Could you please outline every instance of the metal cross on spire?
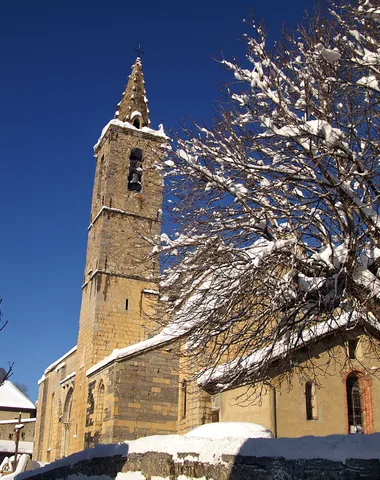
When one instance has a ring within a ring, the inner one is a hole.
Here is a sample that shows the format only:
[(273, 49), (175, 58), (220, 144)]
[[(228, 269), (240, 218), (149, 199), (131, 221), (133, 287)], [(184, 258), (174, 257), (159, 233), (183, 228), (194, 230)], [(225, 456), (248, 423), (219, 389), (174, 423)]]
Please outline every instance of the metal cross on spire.
[(136, 53), (137, 51), (139, 58), (141, 54), (145, 54), (145, 52), (141, 50), (141, 45), (139, 44), (137, 49), (134, 49), (134, 50)]

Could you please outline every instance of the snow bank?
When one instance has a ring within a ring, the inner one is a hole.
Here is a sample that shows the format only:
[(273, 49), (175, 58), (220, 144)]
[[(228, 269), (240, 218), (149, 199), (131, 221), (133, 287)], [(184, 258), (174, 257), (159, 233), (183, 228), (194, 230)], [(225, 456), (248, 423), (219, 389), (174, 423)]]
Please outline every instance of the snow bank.
[(171, 455), (178, 461), (183, 461), (183, 454), (191, 452), (196, 455), (199, 461), (213, 464), (222, 462), (221, 455), (236, 455), (262, 457), (282, 457), (289, 460), (302, 459), (327, 459), (333, 461), (345, 462), (349, 459), (380, 459), (380, 433), (366, 435), (333, 435), (325, 437), (310, 436), (297, 438), (280, 438), (276, 439), (260, 438), (228, 437), (217, 439), (194, 437), (186, 435), (154, 435), (116, 445), (100, 445), (92, 449), (88, 449), (65, 458), (43, 467), (44, 472), (59, 467), (66, 465), (72, 466), (81, 461), (98, 457), (103, 458), (115, 455), (126, 456), (131, 453), (142, 454), (150, 452), (167, 453)]
[(213, 464), (222, 462), (222, 455), (236, 455), (262, 457), (282, 457), (289, 460), (294, 459), (325, 459), (344, 462), (351, 458), (370, 459), (380, 459), (380, 433), (368, 435), (333, 435), (325, 437), (316, 437), (312, 436), (296, 438), (262, 439), (224, 437), (223, 439), (213, 439), (176, 435), (159, 435), (142, 438), (128, 442), (129, 453), (141, 453), (154, 452), (169, 453), (179, 461), (183, 460), (183, 453), (196, 453), (199, 461)]
[(251, 422), (216, 422), (214, 423), (207, 423), (196, 428), (185, 434), (186, 437), (199, 437), (213, 439), (221, 439), (229, 437), (240, 438), (273, 438), (273, 435), (271, 431), (262, 425)]
[[(74, 467), (77, 463), (97, 458), (103, 458), (113, 456), (121, 456), (126, 459), (129, 453), (140, 454), (151, 452), (170, 454), (177, 464), (192, 460), (206, 464), (218, 465), (225, 464), (222, 456), (264, 457), (281, 458), (288, 460), (309, 460), (322, 459), (345, 463), (350, 459), (375, 460), (380, 460), (380, 433), (368, 435), (334, 435), (326, 437), (311, 437), (270, 439), (266, 438), (257, 439), (228, 437), (216, 439), (176, 435), (159, 435), (142, 438), (116, 445), (100, 445), (93, 449), (88, 449), (48, 465), (39, 470), (38, 474), (45, 474), (54, 469), (66, 466)], [(145, 478), (141, 472), (118, 473), (117, 479), (141, 480)], [(17, 477), (21, 480), (30, 477), (36, 472), (26, 472)], [(72, 475), (68, 478), (87, 478), (80, 474), (76, 477)], [(99, 477), (104, 479), (108, 476), (104, 475)]]

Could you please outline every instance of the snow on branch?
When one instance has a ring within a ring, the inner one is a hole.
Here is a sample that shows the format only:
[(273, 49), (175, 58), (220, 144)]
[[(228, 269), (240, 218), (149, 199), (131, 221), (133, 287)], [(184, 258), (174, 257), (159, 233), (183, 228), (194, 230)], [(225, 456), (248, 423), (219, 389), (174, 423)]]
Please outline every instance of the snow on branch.
[(264, 31), (253, 23), (251, 35), (246, 34), (247, 52), (244, 64), (222, 59), (223, 66), (231, 71), (232, 83), (225, 87), (231, 103), (221, 102), (218, 115), (211, 126), (194, 125), (177, 138), (168, 154), (166, 185), (170, 199), (170, 212), (173, 224), (177, 226), (176, 234), (162, 237), (163, 245), (155, 249), (168, 259), (168, 267), (162, 277), (162, 292), (170, 317), (187, 331), (187, 345), (183, 353), (199, 364), (199, 374), (222, 363), (239, 361), (267, 348), (272, 349), (281, 339), (292, 338), (322, 322), (331, 322), (338, 312), (354, 310), (364, 318), (377, 317), (379, 312), (380, 290), (379, 256), (380, 142), (380, 59), (379, 16), (373, 2), (366, 0), (355, 6), (341, 2), (324, 15), (319, 14), (304, 24), (294, 36), (289, 36), (273, 51), (268, 51)]

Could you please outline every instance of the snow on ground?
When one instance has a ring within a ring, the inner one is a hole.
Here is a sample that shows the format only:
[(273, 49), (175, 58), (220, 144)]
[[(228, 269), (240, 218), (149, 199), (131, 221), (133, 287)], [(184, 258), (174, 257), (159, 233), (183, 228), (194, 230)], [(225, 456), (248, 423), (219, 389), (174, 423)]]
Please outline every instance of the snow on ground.
[(196, 428), (185, 434), (186, 437), (198, 437), (214, 439), (222, 439), (227, 437), (242, 438), (273, 438), (273, 435), (271, 431), (262, 425), (251, 422), (216, 422), (214, 423), (207, 423)]

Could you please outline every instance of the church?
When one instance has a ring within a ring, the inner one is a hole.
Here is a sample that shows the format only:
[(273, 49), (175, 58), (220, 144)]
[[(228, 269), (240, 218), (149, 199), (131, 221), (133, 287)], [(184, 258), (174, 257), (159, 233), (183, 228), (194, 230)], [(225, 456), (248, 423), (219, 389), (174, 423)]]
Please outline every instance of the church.
[[(141, 60), (137, 58), (114, 118), (105, 126), (95, 147), (96, 167), (93, 191), (77, 345), (48, 367), (40, 379), (34, 456), (39, 461), (50, 462), (99, 443), (115, 443), (148, 435), (184, 433), (204, 423), (220, 421), (247, 421), (263, 424), (277, 436), (326, 435), (336, 433), (371, 433), (380, 430), (380, 412), (373, 407), (380, 401), (380, 379), (367, 373), (380, 371), (380, 364), (373, 350), (380, 339), (380, 323), (375, 319), (371, 322), (353, 321), (346, 335), (347, 319), (341, 318), (333, 325), (322, 325), (312, 332), (306, 332), (308, 340), (299, 351), (299, 366), (306, 365), (301, 374), (295, 373), (286, 386), (280, 382), (282, 372), (281, 353), (274, 357), (270, 377), (259, 385), (260, 402), (242, 402), (255, 366), (253, 361), (239, 376), (239, 382), (230, 382), (228, 364), (195, 383), (181, 370), (178, 344), (168, 328), (156, 335), (154, 318), (160, 312), (158, 281), (160, 267), (156, 257), (151, 255), (153, 246), (161, 232), (164, 148), (168, 140), (161, 127), (157, 130), (151, 129)], [(314, 366), (321, 372), (315, 377), (307, 374), (307, 358), (315, 358)], [(328, 362), (332, 357), (342, 362)]]

